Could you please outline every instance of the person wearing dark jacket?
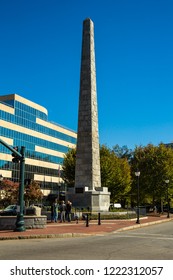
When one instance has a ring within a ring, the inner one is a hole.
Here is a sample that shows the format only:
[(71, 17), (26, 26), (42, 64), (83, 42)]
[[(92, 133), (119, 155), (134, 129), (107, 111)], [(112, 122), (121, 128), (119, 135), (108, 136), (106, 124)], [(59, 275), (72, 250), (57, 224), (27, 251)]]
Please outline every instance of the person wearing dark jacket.
[(67, 201), (66, 206), (66, 217), (68, 222), (71, 222), (71, 215), (72, 203), (69, 201)]

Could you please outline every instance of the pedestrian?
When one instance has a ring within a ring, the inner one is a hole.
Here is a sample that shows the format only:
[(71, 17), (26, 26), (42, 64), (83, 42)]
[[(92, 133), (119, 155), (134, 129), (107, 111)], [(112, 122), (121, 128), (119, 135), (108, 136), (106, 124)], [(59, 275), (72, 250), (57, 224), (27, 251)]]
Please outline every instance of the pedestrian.
[(63, 200), (59, 208), (60, 210), (60, 222), (65, 222), (66, 207), (66, 205), (64, 201)]
[(68, 200), (66, 204), (66, 217), (68, 222), (71, 222), (71, 215), (72, 203)]
[(57, 222), (58, 218), (58, 210), (59, 206), (56, 198), (55, 201), (53, 204), (53, 210), (52, 208), (53, 212), (53, 221), (56, 222)]

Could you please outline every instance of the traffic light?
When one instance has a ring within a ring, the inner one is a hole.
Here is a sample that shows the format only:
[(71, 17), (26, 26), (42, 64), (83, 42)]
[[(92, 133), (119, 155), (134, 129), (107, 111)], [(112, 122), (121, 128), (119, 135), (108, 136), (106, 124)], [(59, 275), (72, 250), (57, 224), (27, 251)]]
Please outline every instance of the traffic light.
[[(12, 155), (13, 159), (12, 157), (12, 162), (17, 163), (19, 162), (20, 158), (18, 155), (13, 152)], [(12, 148), (18, 152), (18, 147), (17, 146), (15, 147)]]

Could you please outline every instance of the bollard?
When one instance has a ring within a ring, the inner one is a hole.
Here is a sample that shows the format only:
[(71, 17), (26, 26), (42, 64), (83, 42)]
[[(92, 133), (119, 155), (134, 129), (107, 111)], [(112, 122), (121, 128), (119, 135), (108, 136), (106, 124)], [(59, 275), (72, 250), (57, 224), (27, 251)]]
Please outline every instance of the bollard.
[(98, 215), (98, 225), (101, 225), (101, 217), (99, 212)]
[(89, 214), (87, 212), (86, 217), (86, 227), (89, 227)]

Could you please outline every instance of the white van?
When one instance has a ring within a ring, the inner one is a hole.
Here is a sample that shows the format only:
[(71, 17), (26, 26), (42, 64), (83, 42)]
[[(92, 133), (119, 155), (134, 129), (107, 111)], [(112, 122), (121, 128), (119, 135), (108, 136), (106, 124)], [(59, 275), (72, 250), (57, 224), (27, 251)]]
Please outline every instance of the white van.
[(110, 206), (110, 208), (121, 208), (121, 204), (119, 203), (113, 203), (115, 204), (111, 203)]

